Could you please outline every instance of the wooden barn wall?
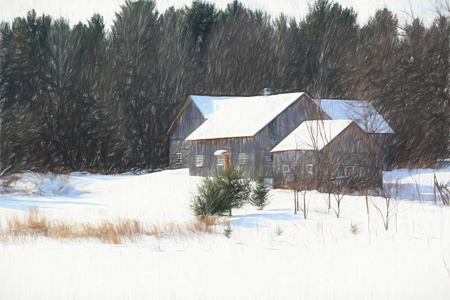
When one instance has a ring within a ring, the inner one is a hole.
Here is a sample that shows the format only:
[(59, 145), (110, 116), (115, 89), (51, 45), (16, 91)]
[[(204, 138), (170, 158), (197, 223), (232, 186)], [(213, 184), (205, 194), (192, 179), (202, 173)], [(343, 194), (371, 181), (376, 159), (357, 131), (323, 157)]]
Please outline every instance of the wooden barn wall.
[(272, 157), (269, 149), (268, 142), (268, 131), (267, 126), (255, 136), (254, 152), (255, 162), (254, 173), (253, 178), (262, 171), (266, 174), (264, 175), (269, 178), (272, 177), (272, 161), (266, 160), (266, 156)]
[[(307, 96), (303, 95), (270, 123), (275, 122), (277, 129), (277, 137), (274, 145), (269, 140), (269, 124), (262, 129), (255, 139), (256, 152), (255, 155), (255, 171), (258, 172), (263, 168), (266, 176), (270, 178), (274, 176), (274, 169), (273, 165), (274, 161), (274, 157), (270, 151), (304, 121), (309, 120), (313, 120), (322, 118), (325, 119), (329, 119), (317, 105)], [(272, 163), (268, 163), (268, 157), (272, 157)]]
[[(359, 166), (367, 168), (368, 171), (371, 176), (381, 176), (381, 171), (387, 169), (386, 159), (386, 155), (383, 150), (376, 141), (375, 136), (363, 132), (357, 125), (353, 123), (349, 127), (330, 143), (321, 150), (322, 155), (326, 155), (327, 153), (331, 153), (332, 160), (335, 164), (340, 163), (341, 166)], [(340, 169), (338, 175), (344, 175), (344, 171)]]
[(393, 162), (394, 153), (392, 143), (393, 137), (394, 139), (394, 134), (372, 134), (377, 143), (381, 148), (384, 152), (385, 158), (386, 170), (389, 170)]
[[(356, 183), (368, 180), (374, 182), (379, 179), (383, 172), (387, 167), (385, 154), (375, 141), (375, 136), (363, 132), (356, 124), (352, 124), (343, 132), (319, 152), (311, 151), (287, 151), (274, 153), (274, 168), (273, 185), (275, 188), (292, 187), (295, 181), (307, 180), (311, 181), (310, 175), (306, 174), (306, 164), (313, 164), (314, 168), (314, 183), (320, 183), (321, 177), (323, 181), (327, 175), (327, 170), (334, 170), (332, 176), (345, 176), (345, 166), (350, 166), (358, 168), (363, 167), (366, 177), (354, 176), (353, 182)], [(289, 165), (289, 172), (283, 173), (283, 165)]]
[[(273, 177), (272, 182), (273, 188), (281, 188), (283, 187), (290, 188), (294, 185), (296, 180), (309, 176), (306, 171), (306, 165), (311, 164), (316, 165), (316, 154), (312, 151), (285, 151), (283, 152), (277, 152), (273, 154), (274, 158)], [(287, 165), (289, 168), (288, 172), (285, 173), (282, 167)]]
[[(272, 177), (273, 169), (273, 157), (271, 151), (275, 145), (279, 143), (304, 121), (322, 118), (329, 119), (308, 96), (303, 95), (285, 110), (271, 122), (258, 132), (254, 137), (248, 138), (237, 138), (196, 141), (191, 142), (195, 147), (191, 148), (188, 165), (190, 170), (191, 175), (201, 176), (213, 173), (217, 168), (217, 158), (213, 155), (216, 150), (222, 149), (231, 150), (231, 164), (238, 166), (239, 164), (238, 157), (240, 153), (246, 153), (247, 157), (246, 165), (240, 166), (248, 176), (254, 177), (262, 171), (263, 169), (267, 177)], [(269, 141), (269, 127), (273, 122), (276, 126), (277, 130), (277, 135), (275, 141)], [(196, 167), (196, 155), (203, 155), (203, 167)], [(171, 156), (176, 154), (171, 151)], [(187, 145), (186, 149), (190, 148)]]
[[(253, 177), (255, 168), (255, 138), (236, 138), (234, 139), (222, 139), (199, 141), (192, 141), (191, 156), (192, 158), (189, 163), (190, 175), (199, 176), (211, 175), (217, 170), (218, 166), (217, 167), (218, 158), (214, 154), (215, 151), (220, 150), (230, 150), (230, 163), (243, 171), (245, 175)], [(197, 166), (196, 159), (197, 155), (203, 155), (203, 163), (201, 167)], [(239, 153), (246, 153), (246, 159), (244, 164), (240, 164), (239, 157)], [(221, 165), (218, 169), (222, 169)]]
[[(190, 161), (192, 160), (190, 156), (190, 143), (185, 140), (189, 135), (203, 123), (205, 119), (200, 111), (194, 103), (195, 102), (191, 102), (188, 106), (183, 114), (180, 118), (170, 138), (169, 164), (169, 168), (173, 169), (178, 168), (187, 168)], [(177, 165), (176, 158), (176, 153), (182, 153), (182, 163)]]
[[(309, 120), (315, 120), (322, 119), (326, 120), (330, 118), (311, 100), (305, 95), (303, 95), (295, 102), (276, 118), (277, 125), (278, 129), (278, 138), (276, 144), (280, 142), (286, 137), (304, 121)], [(267, 150), (272, 150), (272, 148)]]

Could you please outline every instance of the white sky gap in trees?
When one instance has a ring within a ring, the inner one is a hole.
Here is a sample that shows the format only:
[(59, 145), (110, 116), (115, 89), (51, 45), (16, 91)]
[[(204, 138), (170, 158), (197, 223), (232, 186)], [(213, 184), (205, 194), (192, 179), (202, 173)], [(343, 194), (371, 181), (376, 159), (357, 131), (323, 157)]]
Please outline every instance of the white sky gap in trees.
[[(39, 16), (43, 13), (51, 15), (55, 19), (62, 17), (68, 19), (72, 26), (80, 22), (86, 23), (95, 12), (101, 14), (104, 18), (107, 30), (112, 26), (115, 15), (120, 10), (120, 6), (124, 4), (126, 0), (79, 0), (75, 1), (57, 0), (2, 0), (0, 3), (0, 21), (11, 22), (17, 17), (25, 17), (29, 10), (35, 9)], [(369, 18), (375, 14), (376, 10), (386, 7), (399, 17), (400, 25), (407, 21), (411, 22), (411, 16), (422, 18), (426, 25), (430, 25), (436, 16), (435, 9), (438, 0), (398, 0), (394, 1), (384, 0), (335, 0), (345, 7), (352, 7), (358, 14), (358, 23), (361, 25), (366, 23)], [(258, 9), (266, 11), (276, 18), (281, 13), (299, 20), (305, 17), (308, 10), (308, 4), (315, 2), (312, 0), (240, 0), (246, 7), (253, 10)], [(163, 12), (172, 5), (176, 8), (181, 8), (192, 3), (192, 0), (156, 0), (158, 11)], [(209, 0), (209, 2), (214, 3), (218, 9), (223, 9), (233, 0)]]

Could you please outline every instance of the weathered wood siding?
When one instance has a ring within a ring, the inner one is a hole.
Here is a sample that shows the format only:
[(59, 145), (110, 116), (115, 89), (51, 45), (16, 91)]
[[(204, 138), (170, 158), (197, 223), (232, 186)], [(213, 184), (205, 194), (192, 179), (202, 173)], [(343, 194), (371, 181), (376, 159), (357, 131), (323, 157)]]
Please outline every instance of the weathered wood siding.
[[(274, 158), (273, 175), (272, 184), (274, 188), (292, 188), (296, 181), (306, 179), (310, 180), (311, 175), (307, 174), (306, 169), (306, 164), (312, 164), (313, 166), (317, 166), (317, 161), (315, 153), (312, 151), (285, 151), (283, 152), (277, 152), (273, 154)], [(287, 169), (287, 173), (283, 168), (284, 166), (288, 166)], [(315, 174), (318, 171), (314, 170)]]
[[(239, 167), (249, 176), (254, 178), (263, 170), (266, 177), (272, 177), (273, 169), (273, 157), (271, 151), (275, 145), (282, 140), (304, 121), (322, 118), (328, 119), (318, 107), (313, 102), (308, 96), (302, 95), (298, 100), (293, 103), (262, 129), (253, 137), (243, 138), (233, 138), (197, 141), (193, 141), (190, 156), (192, 158), (189, 163), (190, 175), (201, 176), (208, 174), (212, 174), (217, 168), (217, 157), (214, 156), (214, 151), (222, 149), (231, 151), (231, 164)], [(247, 157), (247, 163), (244, 165), (240, 165), (239, 159), (239, 153), (245, 153)], [(196, 155), (203, 155), (203, 163), (202, 167), (196, 167)], [(276, 126), (276, 135), (275, 139), (269, 137), (269, 127)]]
[[(382, 173), (387, 167), (386, 156), (382, 149), (377, 143), (374, 136), (363, 132), (354, 122), (325, 147), (319, 151), (287, 151), (274, 153), (274, 167), (273, 186), (276, 188), (290, 188), (299, 181), (306, 180), (311, 183), (318, 184), (325, 181), (328, 176), (336, 177), (346, 175), (346, 166), (352, 171), (351, 177), (352, 184), (357, 185), (363, 182), (369, 182), (374, 185), (381, 177)], [(313, 165), (313, 174), (309, 175), (306, 168), (309, 163)], [(283, 172), (283, 166), (287, 166), (284, 171), (289, 170), (289, 172)]]
[[(221, 170), (224, 166), (218, 166), (218, 159), (214, 154), (215, 151), (223, 149), (230, 151), (230, 161), (231, 165), (237, 166), (248, 176), (254, 176), (253, 170), (255, 169), (255, 145), (254, 138), (236, 138), (234, 139), (222, 139), (198, 141), (191, 142), (192, 144), (190, 157), (193, 157), (189, 162), (190, 175), (199, 176), (212, 175), (217, 169)], [(202, 155), (202, 166), (197, 165), (197, 155)], [(245, 153), (245, 160), (239, 160), (239, 153)]]
[[(256, 171), (263, 169), (267, 177), (272, 178), (274, 171), (274, 157), (270, 151), (304, 121), (308, 120), (325, 119), (330, 119), (308, 96), (304, 95), (292, 104), (272, 121), (277, 127), (277, 136), (274, 144), (269, 138), (269, 129), (270, 123), (262, 129), (260, 133), (255, 140), (256, 142), (256, 159), (257, 165), (255, 165)], [(272, 162), (268, 163), (267, 157), (272, 157)]]
[(394, 134), (372, 134), (377, 143), (381, 148), (384, 153), (386, 168), (388, 171), (391, 167), (393, 162), (394, 153), (393, 146), (393, 142)]
[[(278, 138), (276, 144), (280, 142), (286, 137), (304, 121), (311, 120), (328, 120), (329, 118), (308, 96), (302, 95), (297, 101), (292, 104), (278, 116), (274, 121), (277, 122), (278, 132)], [(272, 147), (270, 150), (274, 149)]]
[[(169, 164), (169, 168), (173, 169), (180, 168), (187, 168), (191, 160), (190, 153), (190, 148), (191, 144), (184, 140), (206, 120), (198, 108), (192, 100), (186, 109), (179, 119), (171, 135), (170, 139)], [(177, 162), (180, 162), (177, 159), (177, 153), (181, 153), (181, 164)]]

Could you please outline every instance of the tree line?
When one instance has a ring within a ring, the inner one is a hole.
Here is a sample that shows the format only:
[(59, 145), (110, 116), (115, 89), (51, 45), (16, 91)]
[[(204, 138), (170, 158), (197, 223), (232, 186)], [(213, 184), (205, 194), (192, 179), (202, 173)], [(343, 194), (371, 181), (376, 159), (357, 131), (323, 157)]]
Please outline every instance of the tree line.
[(190, 94), (223, 95), (259, 95), (266, 86), (278, 92), (306, 91), (311, 97), (370, 100), (396, 132), (393, 142), (395, 165), (400, 166), (429, 166), (438, 158), (449, 157), (450, 117), (449, 101), (450, 27), (448, 10), (443, 10), (428, 28), (418, 18), (403, 26), (389, 9), (378, 10), (363, 26), (358, 26), (356, 11), (327, 0), (316, 0), (302, 20), (290, 19), (283, 15), (273, 18), (267, 13), (247, 8), (236, 0), (222, 10), (207, 2), (197, 1), (181, 9), (170, 8), (161, 13), (156, 10), (154, 1), (126, 1), (116, 15), (112, 28), (107, 30), (102, 16), (96, 13), (88, 21), (71, 27), (67, 19), (56, 19), (30, 11), (28, 15), (0, 25), (0, 164), (3, 169), (82, 170), (110, 173), (133, 169), (153, 169), (168, 166), (168, 129)]

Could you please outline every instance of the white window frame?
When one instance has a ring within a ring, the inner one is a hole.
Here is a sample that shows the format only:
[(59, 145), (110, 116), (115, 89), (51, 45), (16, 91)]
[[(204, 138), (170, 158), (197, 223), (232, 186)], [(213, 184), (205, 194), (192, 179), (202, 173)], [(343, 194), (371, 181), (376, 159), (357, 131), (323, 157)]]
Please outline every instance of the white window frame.
[(361, 177), (365, 177), (366, 175), (366, 168), (365, 168), (361, 166), (360, 168), (359, 166), (359, 172), (358, 176)]
[(306, 164), (305, 168), (306, 174), (313, 175), (314, 175), (314, 165), (312, 164)]
[(175, 154), (175, 161), (177, 165), (181, 165), (182, 163), (182, 153), (179, 152)]
[(202, 155), (196, 155), (196, 167), (203, 167), (204, 156)]
[(273, 155), (266, 155), (265, 158), (264, 163), (270, 165), (274, 164), (273, 163)]
[(238, 158), (238, 164), (241, 165), (246, 165), (247, 161), (247, 154), (245, 153), (239, 153)]
[[(360, 175), (358, 175), (359, 167), (357, 166), (345, 166), (344, 171), (344, 175), (347, 176), (354, 176), (356, 177)], [(347, 170), (350, 170), (350, 174), (348, 174)]]
[(287, 174), (290, 173), (290, 166), (288, 165), (283, 165), (282, 168), (283, 174)]
[(351, 176), (353, 172), (353, 166), (345, 166), (344, 169), (344, 175), (347, 176)]

